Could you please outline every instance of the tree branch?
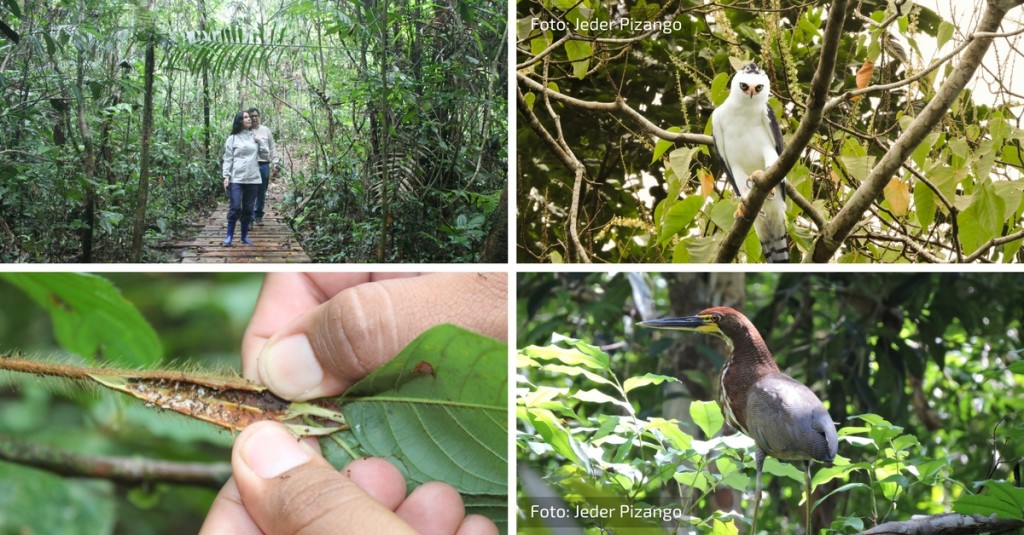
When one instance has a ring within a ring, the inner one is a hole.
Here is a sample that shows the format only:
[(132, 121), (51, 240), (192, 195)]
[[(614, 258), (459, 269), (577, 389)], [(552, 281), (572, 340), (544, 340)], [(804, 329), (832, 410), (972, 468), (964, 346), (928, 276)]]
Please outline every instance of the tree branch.
[(692, 144), (712, 145), (713, 137), (701, 134), (677, 133), (670, 132), (657, 126), (619, 98), (614, 102), (601, 102), (580, 100), (555, 91), (521, 73), (517, 72), (517, 79), (520, 85), (531, 91), (539, 93), (548, 97), (555, 101), (581, 109), (604, 112), (627, 118), (637, 123), (648, 133), (672, 142), (680, 141)]
[[(789, 143), (777, 160), (759, 179), (752, 178), (752, 188), (745, 198), (746, 214), (758, 214), (764, 202), (774, 187), (780, 184), (799, 159), (821, 122), (828, 89), (834, 74), (840, 39), (847, 14), (848, 0), (835, 0), (830, 7), (825, 30), (821, 45), (822, 54), (812, 80), (805, 114)], [(719, 263), (728, 263), (734, 260), (749, 231), (754, 219), (755, 218), (737, 218), (731, 230), (717, 251), (714, 262)]]
[(885, 523), (863, 532), (862, 535), (888, 535), (925, 534), (940, 533), (944, 535), (961, 535), (993, 532), (1003, 532), (1024, 527), (1024, 521), (986, 517), (981, 515), (962, 515), (953, 513), (918, 517), (910, 520)]
[[(949, 107), (967, 85), (987, 51), (993, 39), (991, 32), (996, 31), (1009, 9), (1020, 5), (1024, 0), (989, 0), (981, 21), (974, 34), (969, 37), (970, 44), (951, 74), (942, 85), (935, 96), (886, 153), (840, 211), (826, 226), (823, 232), (815, 241), (807, 260), (822, 263), (830, 260), (873, 201), (877, 198), (905, 160), (946, 114)], [(753, 193), (757, 191), (756, 184)]]
[[(582, 182), (586, 169), (571, 151), (567, 144), (560, 142), (551, 135), (526, 103), (523, 93), (520, 88), (517, 92), (517, 106), (521, 113), (527, 118), (527, 122), (552, 153), (574, 174), (574, 182), (569, 221), (569, 231), (570, 237), (577, 254), (582, 262), (590, 263), (589, 257), (579, 238), (577, 226), (578, 222), (579, 198), (581, 194)], [(558, 122), (556, 114), (553, 119)]]
[(0, 434), (0, 459), (49, 471), (62, 476), (70, 477), (103, 479), (133, 485), (158, 482), (220, 488), (231, 475), (230, 463), (197, 463), (118, 457), (84, 455), (58, 450), (35, 444), (28, 444)]
[(802, 196), (788, 181), (786, 184), (786, 195), (793, 200), (795, 205), (802, 209), (807, 217), (815, 224), (819, 231), (824, 227), (825, 223), (824, 217), (810, 201)]

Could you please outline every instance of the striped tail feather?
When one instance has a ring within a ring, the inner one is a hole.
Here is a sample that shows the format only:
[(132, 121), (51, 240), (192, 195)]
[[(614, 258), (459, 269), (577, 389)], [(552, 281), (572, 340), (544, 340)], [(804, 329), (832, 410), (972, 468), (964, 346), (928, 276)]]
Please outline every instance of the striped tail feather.
[(762, 212), (755, 221), (755, 231), (762, 245), (763, 253), (768, 263), (789, 263), (789, 247), (788, 234), (786, 228), (785, 201), (781, 198), (777, 197), (768, 200), (765, 204)]

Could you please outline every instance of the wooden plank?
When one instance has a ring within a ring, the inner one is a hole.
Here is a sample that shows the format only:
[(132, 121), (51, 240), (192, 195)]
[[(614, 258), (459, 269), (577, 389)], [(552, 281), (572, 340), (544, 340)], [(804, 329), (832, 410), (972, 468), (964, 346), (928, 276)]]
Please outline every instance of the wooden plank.
[(206, 218), (201, 230), (188, 245), (188, 249), (181, 254), (181, 263), (307, 263), (312, 262), (276, 208), (284, 194), (284, 185), (279, 180), (272, 182), (267, 198), (267, 210), (262, 224), (254, 227), (249, 233), (250, 238), (254, 243), (253, 247), (241, 243), (240, 223), (236, 229), (232, 246), (222, 246), (226, 230), (227, 203), (226, 199)]

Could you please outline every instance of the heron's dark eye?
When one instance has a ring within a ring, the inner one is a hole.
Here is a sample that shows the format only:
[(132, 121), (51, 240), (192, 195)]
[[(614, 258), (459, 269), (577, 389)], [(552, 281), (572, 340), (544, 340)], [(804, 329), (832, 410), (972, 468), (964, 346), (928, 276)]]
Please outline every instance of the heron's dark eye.
[(712, 318), (713, 322), (717, 323), (720, 322), (722, 316), (720, 314), (716, 313), (714, 313), (713, 315), (712, 313)]
[(760, 84), (755, 87), (755, 91), (758, 93), (759, 93), (763, 90), (764, 86), (763, 84)]
[(741, 90), (745, 92), (749, 90), (749, 85), (745, 83), (740, 83), (740, 86)]

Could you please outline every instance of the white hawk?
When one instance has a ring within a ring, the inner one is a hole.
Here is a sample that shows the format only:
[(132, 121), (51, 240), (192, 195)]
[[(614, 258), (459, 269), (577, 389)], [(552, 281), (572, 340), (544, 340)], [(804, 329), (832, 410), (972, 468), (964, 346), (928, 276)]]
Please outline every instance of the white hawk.
[[(736, 73), (732, 81), (730, 93), (725, 102), (714, 110), (711, 117), (715, 151), (730, 183), (741, 198), (745, 197), (752, 187), (749, 177), (757, 171), (763, 171), (776, 161), (783, 148), (782, 134), (773, 109), (769, 106), (770, 86), (769, 78), (755, 63), (751, 63)], [(771, 193), (754, 221), (755, 231), (761, 243), (765, 258), (772, 263), (785, 263), (789, 261), (788, 239), (786, 224), (785, 182), (783, 180)], [(742, 203), (737, 214), (742, 214)]]

